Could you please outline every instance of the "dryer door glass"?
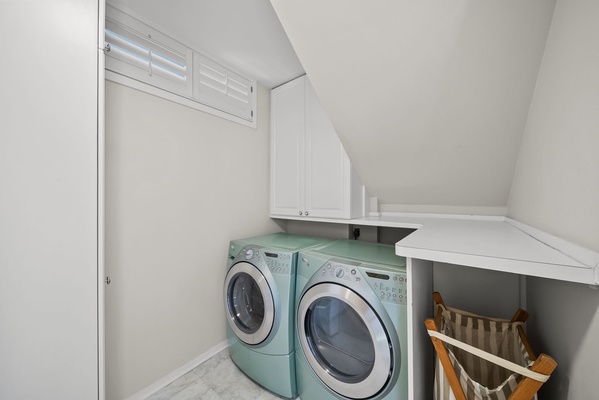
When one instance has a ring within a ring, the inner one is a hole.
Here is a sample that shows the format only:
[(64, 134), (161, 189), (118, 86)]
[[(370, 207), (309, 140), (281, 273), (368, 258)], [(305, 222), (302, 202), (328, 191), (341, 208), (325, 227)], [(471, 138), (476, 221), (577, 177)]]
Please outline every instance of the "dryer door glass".
[(372, 397), (386, 389), (394, 368), (398, 367), (394, 359), (394, 350), (387, 332), (373, 307), (354, 291), (343, 286), (330, 283), (323, 283), (312, 287), (302, 296), (297, 311), (298, 334), (301, 350), (311, 368), (328, 387), (343, 396), (355, 399), (364, 399)]
[(311, 351), (320, 364), (326, 367), (334, 378), (340, 381), (348, 383), (355, 383), (360, 382), (366, 378), (372, 370), (375, 358), (374, 344), (367, 326), (353, 308), (341, 300), (330, 297), (323, 297), (313, 302), (307, 316), (306, 333)]
[(253, 264), (242, 262), (232, 266), (225, 280), (225, 304), (228, 315), (229, 325), (237, 337), (247, 344), (254, 345), (262, 343), (269, 335), (274, 325), (274, 302), (270, 287), (261, 272)]

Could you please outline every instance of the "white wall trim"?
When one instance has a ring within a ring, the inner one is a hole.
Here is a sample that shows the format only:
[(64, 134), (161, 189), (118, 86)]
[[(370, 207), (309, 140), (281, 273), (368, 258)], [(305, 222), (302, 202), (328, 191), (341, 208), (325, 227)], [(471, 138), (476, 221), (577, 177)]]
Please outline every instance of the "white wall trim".
[(595, 269), (597, 271), (599, 264), (599, 253), (587, 248), (578, 245), (561, 238), (508, 217), (506, 217), (505, 221), (516, 228), (533, 237), (548, 246), (560, 252), (585, 265)]
[(149, 397), (195, 368), (229, 346), (230, 344), (228, 340), (226, 340), (218, 344), (208, 350), (172, 372), (168, 374), (152, 384), (144, 388), (128, 398), (126, 400), (143, 400)]
[[(114, 72), (106, 69), (104, 77), (108, 80), (155, 96), (170, 101), (222, 118), (229, 121), (234, 122), (257, 130), (258, 113), (256, 109), (254, 116), (253, 121), (248, 121), (206, 105), (198, 101), (164, 90), (143, 82), (138, 81), (134, 79)], [(255, 98), (254, 101), (257, 109), (257, 97), (258, 87), (254, 93)]]
[(474, 215), (497, 216), (507, 216), (507, 207), (495, 206), (462, 206), (440, 205), (427, 205), (405, 204), (391, 204), (381, 203), (376, 211), (383, 213), (402, 213), (431, 214), (435, 215), (440, 214), (463, 215)]
[(400, 217), (409, 218), (422, 218), (443, 219), (466, 220), (496, 221), (502, 222), (506, 220), (504, 216), (493, 215), (463, 214), (428, 213), (422, 213), (400, 212), (378, 212), (381, 218), (389, 217), (402, 218)]
[(105, 400), (106, 396), (106, 359), (105, 355), (106, 339), (105, 307), (106, 303), (105, 288), (106, 269), (105, 260), (105, 190), (106, 186), (105, 167), (105, 123), (106, 119), (105, 110), (105, 56), (103, 51), (105, 16), (105, 1), (98, 1), (98, 80), (97, 84), (98, 96), (97, 106), (98, 110), (97, 153), (97, 250), (98, 258), (97, 263), (98, 329), (98, 400)]

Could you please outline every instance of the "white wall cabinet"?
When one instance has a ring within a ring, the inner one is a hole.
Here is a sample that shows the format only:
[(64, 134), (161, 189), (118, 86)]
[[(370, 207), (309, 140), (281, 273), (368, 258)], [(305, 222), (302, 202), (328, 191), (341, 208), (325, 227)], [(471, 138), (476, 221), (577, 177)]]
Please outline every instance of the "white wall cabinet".
[(363, 188), (355, 172), (331, 122), (324, 111), (307, 77), (303, 76), (272, 90), (271, 97), (271, 216), (285, 218), (353, 218), (363, 216), (364, 197)]

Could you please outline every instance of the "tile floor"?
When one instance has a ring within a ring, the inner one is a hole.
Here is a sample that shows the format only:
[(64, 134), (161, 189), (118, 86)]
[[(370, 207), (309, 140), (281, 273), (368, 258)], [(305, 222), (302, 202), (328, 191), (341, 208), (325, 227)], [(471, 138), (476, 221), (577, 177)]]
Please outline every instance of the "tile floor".
[(229, 357), (228, 349), (224, 349), (216, 355), (148, 398), (147, 400), (261, 400), (271, 400), (284, 399), (283, 397), (279, 397), (261, 387), (245, 376), (236, 366)]

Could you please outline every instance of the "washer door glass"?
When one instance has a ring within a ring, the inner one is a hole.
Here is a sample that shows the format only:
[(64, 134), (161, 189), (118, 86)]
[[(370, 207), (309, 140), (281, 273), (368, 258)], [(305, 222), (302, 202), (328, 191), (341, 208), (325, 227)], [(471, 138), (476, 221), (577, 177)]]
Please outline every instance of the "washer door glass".
[(231, 313), (235, 316), (234, 322), (242, 331), (248, 334), (253, 334), (261, 327), (264, 317), (264, 299), (261, 291), (255, 280), (249, 275), (245, 273), (239, 273), (234, 278), (231, 285), (231, 294), (229, 300), (229, 305), (231, 309)]
[(329, 388), (346, 397), (357, 399), (372, 397), (385, 388), (393, 368), (393, 353), (387, 333), (372, 307), (353, 291), (342, 286), (328, 283), (314, 286), (304, 294), (298, 308), (298, 334), (303, 353), (313, 370)]
[(225, 302), (230, 326), (238, 338), (248, 344), (254, 345), (263, 342), (268, 336), (272, 328), (274, 320), (274, 310), (272, 293), (266, 280), (257, 268), (249, 263), (243, 262), (234, 265), (228, 272), (225, 282)]

